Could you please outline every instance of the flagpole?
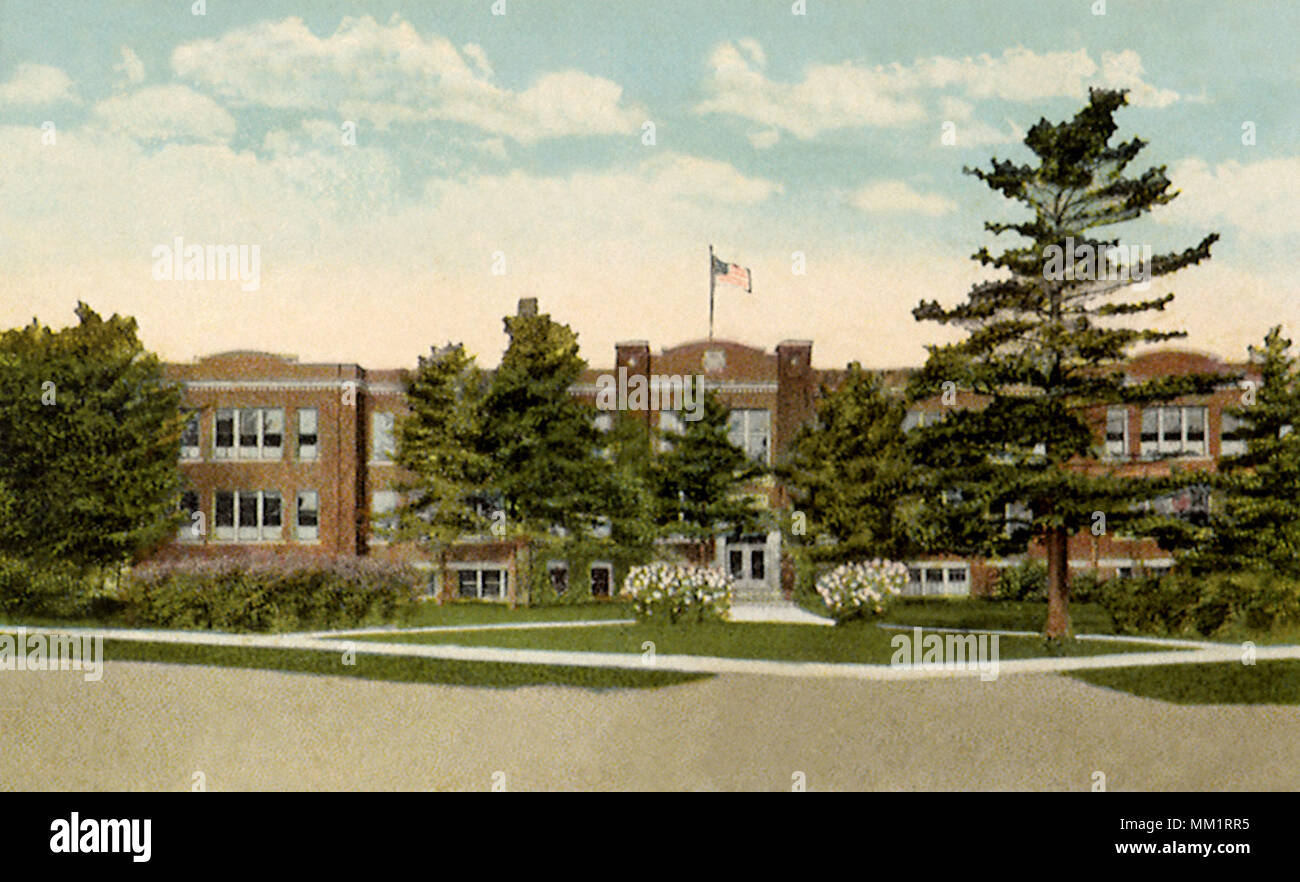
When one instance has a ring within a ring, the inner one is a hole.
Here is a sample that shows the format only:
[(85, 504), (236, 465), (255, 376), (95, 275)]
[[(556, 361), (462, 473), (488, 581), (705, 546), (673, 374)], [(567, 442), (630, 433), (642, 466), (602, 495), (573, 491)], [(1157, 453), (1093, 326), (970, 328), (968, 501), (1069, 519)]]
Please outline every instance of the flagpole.
[(711, 243), (709, 246), (709, 331), (708, 338), (711, 342), (714, 332), (714, 289), (715, 281), (713, 249)]

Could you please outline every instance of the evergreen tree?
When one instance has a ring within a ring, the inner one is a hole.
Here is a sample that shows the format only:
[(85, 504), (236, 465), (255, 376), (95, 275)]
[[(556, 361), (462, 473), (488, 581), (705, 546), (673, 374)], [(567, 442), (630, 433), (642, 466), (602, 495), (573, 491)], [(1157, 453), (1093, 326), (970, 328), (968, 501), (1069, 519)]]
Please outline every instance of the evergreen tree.
[[(1023, 139), (1038, 161), (1032, 166), (993, 159), (991, 169), (966, 169), (993, 190), (1029, 209), (1028, 219), (984, 224), (993, 235), (1014, 231), (1028, 242), (995, 255), (982, 246), (973, 258), (1005, 275), (973, 286), (965, 302), (951, 308), (925, 300), (914, 310), (915, 319), (957, 326), (969, 332), (964, 341), (930, 348), (926, 365), (913, 379), (911, 394), (918, 398), (961, 389), (978, 396), (979, 406), (953, 410), (941, 423), (918, 431), (917, 459), (927, 464), (928, 502), (933, 512), (948, 498), (948, 513), (958, 516), (966, 532), (953, 537), (954, 551), (983, 554), (1004, 545), (1007, 535), (1040, 539), (1046, 547), (1049, 573), (1048, 637), (1069, 634), (1067, 541), (1071, 534), (1094, 523), (1097, 511), (1117, 522), (1152, 488), (1088, 467), (1095, 454), (1094, 435), (1106, 405), (1159, 402), (1212, 390), (1223, 378), (1188, 374), (1127, 384), (1123, 369), (1134, 344), (1163, 342), (1186, 334), (1124, 325), (1124, 318), (1166, 309), (1174, 294), (1134, 300), (1116, 299), (1116, 293), (1144, 276), (1154, 280), (1208, 258), (1216, 233), (1183, 252), (1155, 255), (1146, 268), (1130, 265), (1126, 274), (1108, 253), (1120, 240), (1096, 238), (1089, 232), (1139, 218), (1178, 195), (1161, 166), (1131, 177), (1124, 172), (1147, 143), (1138, 138), (1112, 145), (1115, 111), (1128, 102), (1124, 91), (1092, 90), (1088, 104), (1069, 121), (1054, 124), (1042, 118)], [(1024, 531), (1006, 513), (1016, 504), (1025, 506)]]
[(395, 538), (401, 541), (417, 540), (441, 555), (447, 546), (463, 535), (487, 532), (486, 511), (474, 504), (474, 495), (490, 478), (490, 461), (479, 449), (482, 441), (482, 404), (488, 381), (461, 344), (449, 345), (420, 358), (417, 369), (407, 383), (406, 396), (409, 414), (399, 422), (396, 462), (413, 477), (399, 488), (407, 500), (399, 510)]
[(906, 401), (887, 392), (877, 376), (854, 363), (835, 390), (822, 389), (815, 420), (801, 427), (794, 439), (786, 462), (779, 471), (791, 495), (793, 507), (806, 518), (803, 534), (792, 536), (826, 559), (843, 560), (880, 557), (905, 561), (919, 549), (910, 529), (915, 488), (915, 467), (908, 450), (902, 423), (906, 415)]
[(705, 393), (700, 419), (682, 421), (682, 433), (660, 435), (670, 447), (655, 458), (652, 467), (656, 520), (664, 534), (710, 539), (722, 528), (737, 533), (753, 532), (759, 522), (759, 509), (743, 492), (744, 486), (762, 474), (762, 469), (729, 440), (729, 409), (720, 403), (712, 393)]
[(38, 322), (0, 334), (0, 527), (0, 553), (43, 561), (66, 561), (83, 568), (119, 565), (140, 555), (173, 535), (181, 479), (178, 464), (181, 431), (180, 390), (164, 379), (160, 360), (140, 344), (135, 319), (114, 315), (105, 321), (83, 302), (76, 309), (78, 324), (56, 332)]
[(1300, 434), (1294, 430), (1300, 425), (1300, 358), (1291, 352), (1292, 341), (1283, 337), (1280, 325), (1269, 330), (1262, 347), (1251, 347), (1251, 360), (1260, 373), (1260, 387), (1246, 391), (1240, 404), (1224, 410), (1241, 422), (1238, 436), (1247, 442), (1245, 454), (1221, 458), (1220, 498), (1210, 519), (1209, 529), (1200, 533), (1200, 544), (1186, 560), (1192, 569), (1216, 571), (1258, 566), (1300, 578)]
[(600, 453), (604, 445), (594, 424), (591, 408), (568, 392), (585, 367), (574, 331), (545, 314), (509, 316), (503, 321), (511, 342), (492, 380), (482, 405), (481, 451), (490, 459), (491, 474), (490, 489), (500, 496), (512, 532), (543, 533), (556, 526), (571, 534), (588, 534), (607, 517), (615, 475), (611, 462)]

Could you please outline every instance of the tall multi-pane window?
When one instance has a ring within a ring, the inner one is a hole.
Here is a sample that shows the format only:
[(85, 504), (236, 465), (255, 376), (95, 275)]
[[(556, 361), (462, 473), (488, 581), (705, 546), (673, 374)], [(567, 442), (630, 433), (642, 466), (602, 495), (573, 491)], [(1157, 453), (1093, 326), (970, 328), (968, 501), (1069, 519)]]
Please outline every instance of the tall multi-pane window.
[(1108, 409), (1107, 416), (1105, 442), (1105, 453), (1108, 458), (1125, 458), (1128, 454), (1128, 409), (1120, 407)]
[(1249, 422), (1224, 411), (1222, 415), (1221, 432), (1221, 442), (1220, 455), (1225, 456), (1237, 456), (1244, 455), (1247, 451), (1247, 438), (1246, 433), (1249, 428)]
[(372, 523), (374, 527), (371, 538), (371, 542), (386, 542), (388, 538), (383, 531), (390, 530), (396, 527), (397, 523), (395, 513), (399, 503), (399, 495), (396, 491), (384, 490), (372, 492), (371, 507)]
[(219, 491), (215, 494), (214, 537), (219, 540), (258, 541), (274, 541), (282, 539), (282, 498), (279, 491)]
[(298, 491), (296, 505), (296, 538), (303, 541), (313, 541), (319, 539), (319, 494), (315, 491)]
[(299, 408), (297, 412), (297, 459), (302, 460), (316, 460), (318, 453), (318, 411), (313, 408)]
[(283, 408), (243, 408), (239, 409), (221, 409), (217, 411), (215, 422), (214, 458), (233, 458), (237, 449), (239, 459), (281, 459), (283, 441), (284, 413)]
[(216, 411), (215, 422), (214, 457), (219, 458), (229, 458), (233, 457), (235, 442), (235, 411), (231, 409), (220, 409)]
[(199, 459), (201, 455), (200, 444), (200, 411), (195, 409), (186, 409), (184, 413), (185, 421), (182, 431), (180, 446), (180, 455), (182, 459)]
[(199, 494), (193, 490), (187, 490), (182, 493), (179, 508), (183, 519), (178, 531), (178, 538), (182, 541), (202, 541), (204, 531), (200, 509), (200, 503)]
[(1144, 458), (1152, 458), (1164, 456), (1203, 456), (1207, 453), (1206, 438), (1206, 407), (1195, 407), (1161, 406), (1145, 408), (1142, 413), (1141, 453)]
[(731, 443), (740, 448), (752, 459), (765, 464), (769, 463), (771, 432), (770, 411), (765, 409), (733, 409), (729, 416), (728, 438)]
[(372, 413), (371, 456), (371, 462), (391, 462), (395, 453), (394, 432), (395, 421), (393, 413), (376, 411)]

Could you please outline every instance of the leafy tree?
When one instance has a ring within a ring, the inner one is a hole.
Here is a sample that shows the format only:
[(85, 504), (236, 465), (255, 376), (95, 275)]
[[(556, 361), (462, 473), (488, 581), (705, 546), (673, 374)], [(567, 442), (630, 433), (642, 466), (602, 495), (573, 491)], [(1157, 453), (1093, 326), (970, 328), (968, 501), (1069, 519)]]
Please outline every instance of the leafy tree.
[(763, 470), (729, 440), (729, 410), (711, 393), (706, 393), (700, 419), (683, 421), (681, 434), (662, 435), (670, 448), (656, 456), (652, 465), (655, 519), (663, 533), (709, 539), (723, 526), (740, 533), (752, 532), (758, 524), (759, 512), (753, 501), (743, 494), (744, 485), (760, 475)]
[(1261, 348), (1251, 347), (1251, 358), (1262, 379), (1257, 390), (1247, 390), (1240, 405), (1225, 410), (1242, 422), (1239, 434), (1247, 443), (1245, 454), (1221, 458), (1220, 503), (1211, 515), (1209, 528), (1198, 535), (1201, 541), (1185, 561), (1194, 570), (1221, 570), (1257, 566), (1300, 578), (1300, 434), (1293, 430), (1300, 425), (1300, 358), (1291, 351), (1292, 341), (1283, 337), (1280, 325), (1270, 329)]
[[(1045, 544), (1049, 570), (1047, 636), (1055, 638), (1069, 634), (1067, 545), (1070, 534), (1093, 524), (1096, 511), (1119, 521), (1151, 488), (1096, 469), (1092, 459), (1096, 420), (1107, 404), (1159, 402), (1212, 390), (1223, 378), (1190, 374), (1127, 384), (1123, 368), (1133, 346), (1185, 336), (1183, 332), (1124, 326), (1124, 318), (1166, 309), (1174, 294), (1134, 300), (1117, 299), (1116, 293), (1136, 281), (1133, 270), (1154, 280), (1208, 258), (1217, 233), (1184, 251), (1157, 255), (1126, 273), (1107, 254), (1120, 240), (1096, 238), (1089, 232), (1138, 218), (1176, 197), (1163, 165), (1129, 177), (1124, 172), (1147, 143), (1138, 138), (1111, 145), (1115, 111), (1128, 102), (1123, 91), (1091, 90), (1089, 103), (1069, 121), (1055, 124), (1040, 119), (1023, 140), (1038, 162), (1028, 166), (993, 159), (991, 169), (964, 169), (992, 189), (1028, 209), (1028, 219), (984, 224), (993, 235), (1012, 231), (1028, 241), (995, 255), (982, 246), (972, 258), (1003, 273), (1002, 277), (974, 285), (965, 302), (950, 308), (925, 300), (912, 311), (917, 320), (956, 326), (969, 332), (959, 343), (930, 347), (926, 366), (912, 378), (911, 395), (920, 398), (960, 389), (977, 396), (977, 406), (953, 410), (944, 421), (918, 431), (917, 458), (931, 467), (925, 472), (929, 509), (938, 511), (946, 495), (949, 511), (967, 525), (966, 532), (953, 537), (956, 552), (987, 553), (1006, 543), (1008, 531), (1023, 546), (1032, 536)], [(1006, 513), (1013, 503), (1027, 507), (1022, 532)]]
[(602, 444), (589, 407), (568, 392), (585, 367), (574, 331), (545, 314), (508, 316), (504, 321), (510, 344), (482, 402), (480, 450), (490, 459), (490, 488), (500, 495), (512, 531), (543, 533), (557, 526), (572, 534), (589, 534), (606, 516), (617, 476), (609, 460), (601, 455)]
[(840, 385), (833, 390), (823, 389), (815, 420), (801, 427), (794, 439), (786, 462), (779, 471), (791, 494), (794, 507), (806, 517), (805, 533), (793, 536), (828, 559), (843, 560), (861, 557), (882, 557), (904, 561), (917, 551), (917, 540), (909, 529), (913, 517), (911, 505), (915, 492), (915, 464), (909, 455), (903, 425), (907, 407), (902, 397), (889, 395), (877, 376), (853, 363)]
[(449, 345), (419, 359), (418, 367), (407, 383), (406, 398), (410, 414), (399, 422), (396, 462), (413, 477), (399, 487), (406, 501), (399, 510), (395, 539), (420, 541), (441, 555), (459, 536), (485, 531), (485, 512), (473, 504), (474, 493), (490, 479), (490, 461), (479, 449), (483, 437), (481, 405), (487, 389), (487, 378), (461, 344)]
[(66, 561), (83, 568), (117, 565), (136, 557), (170, 537), (176, 525), (175, 508), (181, 483), (177, 459), (183, 422), (180, 389), (164, 380), (160, 360), (139, 343), (135, 319), (115, 315), (105, 321), (83, 302), (76, 309), (78, 324), (56, 332), (38, 322), (0, 334), (0, 522), (0, 553), (43, 561)]

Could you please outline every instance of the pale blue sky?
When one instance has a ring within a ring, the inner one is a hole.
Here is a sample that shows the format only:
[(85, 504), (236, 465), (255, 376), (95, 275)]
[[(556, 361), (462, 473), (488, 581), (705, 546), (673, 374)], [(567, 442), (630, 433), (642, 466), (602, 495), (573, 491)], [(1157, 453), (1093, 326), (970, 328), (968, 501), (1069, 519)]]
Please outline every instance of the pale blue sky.
[[(986, 239), (979, 225), (1012, 210), (959, 170), (992, 157), (1027, 158), (1014, 136), (1044, 115), (1059, 120), (1079, 108), (1088, 84), (1131, 85), (1135, 105), (1120, 113), (1121, 134), (1150, 140), (1142, 165), (1166, 163), (1186, 198), (1161, 221), (1131, 225), (1124, 238), (1160, 249), (1188, 246), (1212, 229), (1224, 234), (1209, 268), (1179, 275), (1170, 325), (1192, 330), (1189, 346), (1236, 358), (1275, 321), (1297, 325), (1295, 240), (1300, 232), (1300, 63), (1294, 50), (1300, 3), (1107, 2), (1102, 16), (1087, 2), (808, 2), (802, 17), (786, 2), (540, 3), (506, 0), (506, 15), (492, 15), (492, 0), (408, 3), (210, 1), (200, 17), (185, 2), (0, 2), (0, 322), (67, 321), (76, 298), (139, 316), (147, 342), (172, 359), (243, 346), (383, 367), (409, 364), (428, 344), (462, 338), (490, 364), (502, 346), (499, 317), (528, 294), (580, 331), (590, 361), (608, 363), (613, 340), (645, 336), (656, 348), (703, 335), (707, 313), (705, 246), (755, 268), (755, 295), (720, 294), (719, 334), (767, 347), (785, 337), (813, 337), (817, 363), (916, 364), (940, 335), (908, 314), (919, 296), (959, 299), (980, 271), (965, 258)], [(150, 249), (178, 234), (193, 242), (259, 244), (264, 275), (258, 293), (224, 282), (154, 282)], [(340, 125), (356, 123), (356, 146), (342, 144)], [(943, 123), (954, 122), (957, 145), (940, 143)], [(807, 274), (791, 272), (792, 252), (806, 255)], [(505, 254), (507, 273), (491, 275), (495, 253)], [(44, 122), (54, 123), (56, 143), (40, 141)], [(1242, 123), (1254, 123), (1255, 144), (1243, 144)], [(644, 122), (655, 123), (655, 145), (642, 141)]]

